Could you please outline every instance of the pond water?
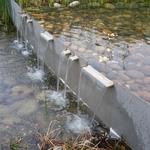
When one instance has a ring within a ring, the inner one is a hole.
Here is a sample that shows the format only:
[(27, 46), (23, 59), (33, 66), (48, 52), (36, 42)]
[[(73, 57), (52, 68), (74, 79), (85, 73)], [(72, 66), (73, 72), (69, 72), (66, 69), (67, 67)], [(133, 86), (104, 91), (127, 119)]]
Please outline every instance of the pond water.
[(7, 35), (1, 31), (0, 34), (0, 145), (0, 149), (10, 149), (9, 146), (12, 140), (13, 140), (17, 137), (22, 137), (24, 145), (27, 145), (28, 149), (38, 149), (37, 144), (37, 140), (36, 136), (38, 132), (42, 133), (46, 132), (50, 122), (54, 121), (57, 127), (61, 127), (62, 131), (59, 138), (67, 138), (80, 133), (84, 130), (89, 130), (94, 127), (93, 124), (100, 126), (98, 122), (93, 120), (93, 114), (89, 110), (85, 104), (81, 103), (79, 112), (77, 112), (77, 104), (75, 96), (68, 91), (66, 99), (63, 96), (63, 91), (56, 92), (56, 78), (51, 72), (42, 70), (36, 68), (36, 58), (32, 52), (31, 48), (29, 46), (26, 50), (25, 45), (15, 40), (15, 34)]
[(35, 19), (39, 20), (40, 24), (64, 43), (67, 49), (69, 49), (87, 61), (91, 65), (96, 69), (106, 75), (107, 77), (124, 86), (138, 96), (149, 102), (150, 100), (150, 66), (149, 68), (150, 60), (150, 8), (128, 10), (130, 9), (113, 9), (113, 10), (101, 8), (97, 9), (77, 9), (79, 8), (71, 9), (64, 8), (57, 10), (44, 7), (46, 8), (26, 8), (27, 12), (31, 14)]

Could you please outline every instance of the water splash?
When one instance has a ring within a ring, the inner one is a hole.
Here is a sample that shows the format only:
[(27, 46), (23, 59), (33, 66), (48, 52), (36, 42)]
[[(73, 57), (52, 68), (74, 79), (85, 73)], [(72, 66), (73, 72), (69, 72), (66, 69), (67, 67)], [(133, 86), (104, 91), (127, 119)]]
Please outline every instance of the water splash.
[(65, 81), (64, 96), (65, 99), (66, 97), (67, 85), (68, 76), (69, 68), (69, 61), (70, 59), (67, 60), (66, 68)]
[(22, 51), (22, 55), (27, 56), (31, 55), (29, 54), (31, 53), (27, 50), (23, 50), (25, 51)]
[(56, 105), (64, 108), (65, 106), (66, 108), (67, 102), (67, 98), (66, 100), (63, 96), (63, 93), (58, 92), (54, 91), (52, 92), (48, 95), (48, 99), (52, 102), (56, 104)]
[(76, 115), (72, 115), (74, 116), (68, 116), (67, 121), (67, 128), (74, 133), (77, 134), (82, 133), (80, 132), (90, 131), (89, 122), (87, 120)]
[(30, 68), (29, 71), (28, 73), (27, 71), (27, 76), (31, 78), (32, 80), (37, 81), (43, 81), (44, 75), (44, 71), (39, 69), (34, 69)]
[(59, 80), (61, 66), (62, 59), (61, 55), (60, 55), (58, 67), (57, 76), (57, 93), (59, 90), (60, 78)]
[(24, 46), (22, 42), (21, 44), (18, 40), (14, 40), (13, 43), (13, 44), (17, 50), (20, 50), (24, 48)]
[(82, 74), (82, 70), (81, 68), (79, 79), (78, 87), (77, 100), (77, 112), (79, 115), (79, 109), (80, 97), (81, 83)]

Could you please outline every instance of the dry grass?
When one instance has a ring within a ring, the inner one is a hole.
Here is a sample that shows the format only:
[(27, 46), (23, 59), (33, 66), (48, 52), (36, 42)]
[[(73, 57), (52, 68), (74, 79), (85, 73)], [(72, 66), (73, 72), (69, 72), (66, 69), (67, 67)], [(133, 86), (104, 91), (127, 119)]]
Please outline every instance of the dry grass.
[(58, 137), (61, 131), (61, 128), (55, 128), (56, 122), (56, 121), (51, 122), (53, 121), (51, 121), (49, 125), (46, 133), (45, 134), (37, 133), (38, 141), (39, 139), (39, 145), (38, 143), (39, 150), (48, 150), (46, 149), (52, 150), (57, 146), (62, 146), (65, 144), (59, 140), (58, 141)]
[(46, 133), (44, 134), (38, 133), (37, 135), (39, 143), (38, 145), (39, 149), (40, 150), (130, 150), (130, 148), (126, 145), (124, 141), (121, 140), (111, 139), (106, 132), (96, 133), (98, 134), (93, 135), (89, 132), (85, 132), (79, 135), (75, 140), (71, 139), (69, 139), (66, 141), (60, 141), (58, 137), (61, 131), (61, 129), (59, 128), (55, 128), (55, 122), (50, 122), (49, 126)]

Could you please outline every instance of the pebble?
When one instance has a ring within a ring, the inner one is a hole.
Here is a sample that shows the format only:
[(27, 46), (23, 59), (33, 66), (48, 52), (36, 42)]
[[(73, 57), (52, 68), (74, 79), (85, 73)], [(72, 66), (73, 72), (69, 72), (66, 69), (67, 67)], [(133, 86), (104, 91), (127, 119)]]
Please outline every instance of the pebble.
[(79, 5), (81, 3), (78, 1), (74, 1), (70, 3), (69, 6), (70, 7), (75, 7)]
[(126, 72), (127, 75), (132, 78), (144, 78), (144, 74), (141, 72), (134, 70), (130, 70)]
[(135, 83), (131, 84), (130, 85), (130, 90), (137, 91), (141, 89), (143, 87), (139, 84)]
[(126, 60), (127, 61), (140, 62), (138, 61), (142, 62), (144, 60), (144, 56), (140, 53), (138, 53), (127, 57)]
[(150, 65), (150, 56), (146, 56), (144, 59), (144, 64), (146, 65)]
[(25, 96), (33, 94), (33, 89), (31, 88), (26, 87), (28, 86), (20, 85), (16, 85), (18, 86), (14, 86), (12, 89), (12, 96), (17, 96), (19, 95), (22, 96), (20, 95)]
[(57, 3), (54, 3), (54, 8), (61, 8), (61, 4)]
[(109, 61), (111, 62), (108, 62), (108, 66), (112, 68), (114, 70), (121, 70), (121, 66), (117, 63), (113, 62)]
[(144, 80), (145, 85), (146, 84), (150, 84), (150, 77), (145, 77)]
[(105, 3), (104, 7), (108, 9), (115, 9), (115, 6), (113, 4), (109, 3)]
[(130, 79), (129, 77), (122, 72), (118, 75), (118, 76), (120, 80), (127, 81), (131, 80)]
[(139, 69), (142, 73), (142, 71), (140, 70), (142, 66), (142, 64), (131, 62), (127, 63), (124, 63), (125, 69), (128, 70), (135, 70), (139, 71)]
[(29, 100), (26, 100), (20, 104), (21, 105), (17, 108), (17, 110), (18, 108), (17, 113), (19, 116), (24, 116), (29, 115), (36, 111), (37, 110), (37, 106), (36, 102), (32, 99), (27, 99)]
[(2, 121), (3, 123), (9, 125), (14, 125), (12, 124), (17, 123), (21, 121), (21, 119), (19, 117), (10, 115), (9, 116), (5, 116), (5, 117)]
[(141, 68), (142, 71), (146, 76), (150, 76), (150, 66), (146, 65), (148, 66), (142, 67)]
[(107, 72), (107, 77), (112, 80), (116, 79), (117, 77), (117, 72), (116, 71), (112, 71), (108, 73)]
[(141, 90), (137, 92), (138, 95), (143, 98), (149, 101), (150, 103), (150, 92), (148, 91), (141, 91)]

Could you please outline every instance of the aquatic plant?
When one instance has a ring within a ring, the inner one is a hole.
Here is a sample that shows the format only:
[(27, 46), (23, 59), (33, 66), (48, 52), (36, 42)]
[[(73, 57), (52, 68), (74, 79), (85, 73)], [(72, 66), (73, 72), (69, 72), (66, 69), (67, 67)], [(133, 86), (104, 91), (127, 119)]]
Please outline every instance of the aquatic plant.
[(9, 30), (9, 26), (12, 25), (11, 16), (10, 18), (11, 14), (10, 0), (0, 0), (0, 17), (2, 21), (3, 25), (4, 23), (5, 30)]
[(28, 0), (17, 0), (16, 2), (22, 7), (27, 7), (30, 1)]
[(15, 139), (11, 139), (10, 142), (10, 146), (9, 144), (10, 150), (17, 150), (22, 149), (27, 150), (28, 149), (27, 145), (23, 145), (22, 142), (23, 138), (21, 137), (16, 137)]

